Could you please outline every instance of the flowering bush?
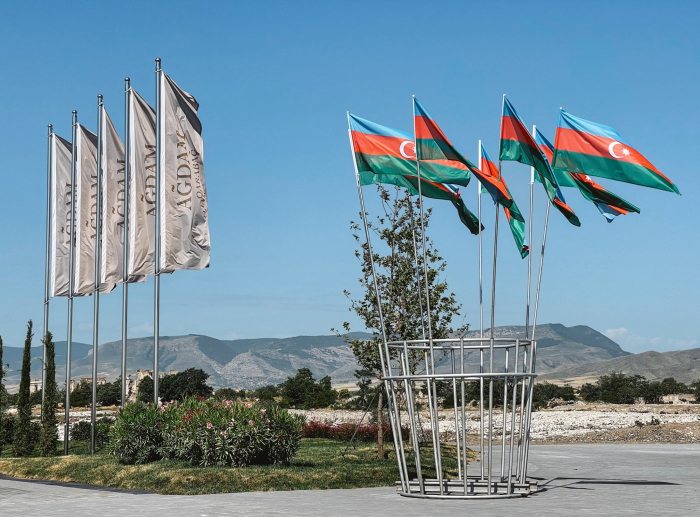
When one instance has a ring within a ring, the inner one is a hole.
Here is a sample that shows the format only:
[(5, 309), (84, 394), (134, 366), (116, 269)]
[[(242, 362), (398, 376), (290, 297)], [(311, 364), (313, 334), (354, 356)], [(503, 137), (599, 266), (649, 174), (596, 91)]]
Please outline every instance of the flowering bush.
[[(262, 406), (258, 403), (238, 404), (228, 400), (218, 401), (201, 397), (190, 397), (180, 402), (171, 401), (158, 408), (141, 403), (129, 404), (118, 413), (109, 447), (111, 452), (125, 463), (144, 463), (161, 458), (180, 460), (203, 466), (215, 465), (233, 467), (255, 464), (288, 464), (297, 452), (305, 421), (303, 416), (289, 415), (287, 411), (273, 405)], [(145, 425), (149, 427), (147, 435), (143, 434)]]
[[(344, 423), (335, 425), (331, 423), (325, 422), (310, 421), (305, 424), (303, 434), (304, 438), (322, 438), (349, 441), (353, 435), (357, 426), (354, 424)], [(363, 424), (358, 428), (354, 440), (366, 442), (377, 442), (378, 424)], [(387, 423), (383, 424), (383, 431), (384, 439), (391, 441), (393, 438), (390, 424)], [(402, 428), (401, 434), (406, 441), (409, 436), (409, 428)]]

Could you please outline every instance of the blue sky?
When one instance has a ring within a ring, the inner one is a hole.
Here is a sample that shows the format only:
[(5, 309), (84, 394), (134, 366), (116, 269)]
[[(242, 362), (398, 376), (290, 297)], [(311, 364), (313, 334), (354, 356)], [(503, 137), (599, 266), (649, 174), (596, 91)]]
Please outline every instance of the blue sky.
[[(349, 312), (343, 289), (356, 293), (359, 271), (349, 227), (359, 211), (348, 141), (345, 111), (409, 132), (412, 128), (411, 94), (415, 94), (459, 150), (475, 161), (479, 138), (492, 156), (497, 155), (501, 94), (506, 93), (528, 126), (534, 124), (553, 140), (560, 105), (575, 115), (612, 126), (677, 184), (684, 196), (601, 180), (607, 186), (642, 209), (642, 214), (622, 217), (610, 224), (574, 190), (564, 192), (583, 223), (577, 230), (553, 211), (549, 232), (539, 321), (589, 325), (608, 334), (631, 352), (697, 347), (698, 237), (696, 210), (700, 204), (697, 153), (700, 38), (696, 26), (700, 9), (696, 3), (606, 2), (488, 2), (124, 2), (12, 3), (4, 6), (0, 25), (5, 123), (0, 127), (4, 150), (2, 163), (0, 277), (0, 332), (8, 345), (21, 345), (26, 319), (33, 318), (40, 334), (42, 316), (45, 222), (46, 125), (51, 122), (59, 135), (70, 138), (70, 111), (77, 108), (80, 121), (93, 130), (96, 125), (96, 95), (102, 92), (109, 113), (123, 136), (123, 78), (130, 75), (134, 88), (150, 103), (154, 98), (154, 57), (162, 57), (164, 70), (200, 101), (212, 241), (211, 269), (179, 272), (162, 280), (162, 334), (202, 333), (220, 338), (268, 337), (326, 333), (348, 319), (359, 329), (359, 323)], [(435, 210), (431, 234), (448, 263), (447, 280), (465, 309), (467, 322), (478, 323), (477, 240), (460, 225), (450, 205), (429, 201)], [(505, 225), (501, 229), (496, 324), (524, 324), (526, 272)], [(152, 330), (152, 282), (131, 288), (129, 323), (131, 337), (148, 335)], [(120, 339), (121, 289), (101, 298), (101, 341)], [(502, 170), (523, 213), (528, 209), (529, 167), (507, 162)], [(75, 340), (91, 343), (92, 299), (75, 300)], [(66, 301), (57, 298), (51, 302), (51, 328), (58, 339), (65, 339)], [(485, 201), (484, 261), (490, 265), (494, 208)], [(536, 192), (534, 248), (539, 249), (545, 202), (541, 187)], [(468, 206), (476, 210), (476, 188), (461, 189)], [(376, 196), (367, 188), (368, 209), (376, 214)]]

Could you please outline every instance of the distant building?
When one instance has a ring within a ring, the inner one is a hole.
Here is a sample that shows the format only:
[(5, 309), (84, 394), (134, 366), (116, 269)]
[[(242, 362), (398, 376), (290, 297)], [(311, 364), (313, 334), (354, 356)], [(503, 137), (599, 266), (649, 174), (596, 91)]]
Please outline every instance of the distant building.
[(42, 388), (42, 380), (40, 379), (34, 379), (30, 380), (30, 393), (33, 393), (41, 390)]
[[(127, 375), (127, 399), (132, 402), (136, 400), (138, 396), (138, 387), (143, 379), (147, 377), (153, 379), (153, 369), (145, 370), (136, 370), (136, 381), (132, 380), (131, 375)], [(159, 379), (163, 378), (167, 375), (173, 375), (180, 372), (177, 370), (170, 370), (167, 374), (163, 372), (159, 372)]]

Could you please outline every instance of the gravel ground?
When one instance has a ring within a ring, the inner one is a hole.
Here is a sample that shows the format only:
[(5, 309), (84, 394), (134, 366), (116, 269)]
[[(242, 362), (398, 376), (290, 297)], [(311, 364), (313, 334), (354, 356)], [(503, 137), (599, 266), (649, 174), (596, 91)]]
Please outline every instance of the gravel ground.
[[(694, 443), (700, 439), (700, 405), (611, 405), (601, 404), (593, 405), (578, 403), (533, 412), (531, 426), (531, 437), (534, 443), (548, 444), (571, 443), (606, 443), (613, 442), (646, 443)], [(364, 413), (357, 411), (329, 410), (291, 411), (296, 413), (303, 414), (310, 420), (325, 422), (334, 424), (359, 422)], [(470, 409), (465, 415), (465, 422), (470, 443), (477, 443), (480, 426), (480, 415), (478, 410)], [(441, 434), (446, 434), (448, 439), (454, 435), (455, 420), (453, 411), (439, 411), (439, 427)], [(495, 436), (502, 434), (502, 412), (494, 411)], [(431, 429), (429, 414), (421, 411), (420, 422), (425, 432)], [(402, 422), (408, 422), (408, 415), (402, 412)], [(510, 433), (510, 414), (505, 430)], [(484, 419), (488, 423), (488, 413)]]

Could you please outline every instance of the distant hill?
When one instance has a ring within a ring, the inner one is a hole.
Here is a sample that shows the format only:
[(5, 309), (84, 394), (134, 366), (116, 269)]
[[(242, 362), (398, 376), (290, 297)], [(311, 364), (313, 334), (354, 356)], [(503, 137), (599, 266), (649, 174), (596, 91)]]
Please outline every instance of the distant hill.
[(661, 353), (652, 351), (621, 357), (602, 362), (581, 364), (573, 367), (558, 368), (541, 376), (539, 380), (545, 380), (569, 383), (573, 385), (578, 385), (588, 382), (594, 382), (598, 377), (615, 372), (621, 372), (631, 375), (641, 375), (650, 380), (661, 380), (668, 377), (674, 377), (677, 381), (688, 383), (700, 379), (700, 348), (686, 350), (665, 352)]
[[(193, 367), (201, 368), (211, 375), (210, 382), (217, 387), (252, 388), (268, 384), (278, 384), (304, 366), (310, 368), (317, 378), (330, 374), (334, 382), (355, 381), (353, 374), (358, 367), (350, 348), (343, 339), (332, 335), (230, 340), (223, 340), (201, 335), (161, 336), (160, 371), (165, 372)], [(587, 326), (566, 327), (559, 324), (545, 324), (537, 328), (538, 349), (537, 372), (548, 372), (557, 368), (563, 368), (604, 361), (629, 355), (613, 341)], [(153, 338), (128, 339), (128, 371), (133, 375), (137, 369), (153, 369)], [(121, 340), (99, 345), (99, 375), (114, 379), (120, 374), (121, 354)], [(91, 376), (92, 360), (92, 347), (83, 343), (72, 343), (72, 379)], [(6, 382), (10, 390), (18, 384), (21, 366), (22, 348), (5, 346), (5, 361), (11, 363)], [(58, 342), (57, 347), (57, 378), (61, 386), (65, 378), (65, 342)], [(524, 336), (524, 326), (506, 326), (496, 328), (496, 336)], [(32, 378), (41, 376), (41, 346), (32, 348)], [(473, 364), (478, 363), (478, 354), (473, 354), (467, 358)], [(356, 337), (369, 338), (370, 334), (357, 332)], [(443, 363), (437, 367), (442, 370), (450, 367)], [(476, 331), (469, 333), (469, 337), (479, 336)]]

